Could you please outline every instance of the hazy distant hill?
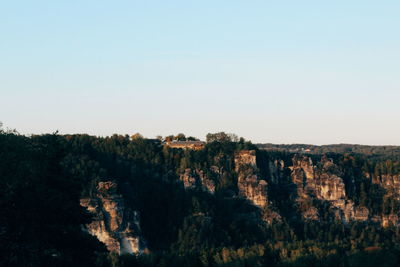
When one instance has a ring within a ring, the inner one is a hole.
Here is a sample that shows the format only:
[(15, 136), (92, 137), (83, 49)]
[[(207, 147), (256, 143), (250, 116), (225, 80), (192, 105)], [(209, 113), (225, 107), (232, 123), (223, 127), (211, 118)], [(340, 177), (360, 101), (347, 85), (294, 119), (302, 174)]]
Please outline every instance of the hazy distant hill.
[(256, 144), (259, 149), (267, 150), (272, 151), (281, 151), (293, 153), (303, 153), (316, 154), (335, 153), (342, 154), (349, 153), (362, 154), (374, 157), (380, 157), (382, 158), (389, 157), (393, 159), (393, 157), (400, 158), (400, 146), (375, 146), (352, 144), (343, 144), (321, 145), (321, 146), (305, 144), (275, 144), (268, 143), (264, 144)]

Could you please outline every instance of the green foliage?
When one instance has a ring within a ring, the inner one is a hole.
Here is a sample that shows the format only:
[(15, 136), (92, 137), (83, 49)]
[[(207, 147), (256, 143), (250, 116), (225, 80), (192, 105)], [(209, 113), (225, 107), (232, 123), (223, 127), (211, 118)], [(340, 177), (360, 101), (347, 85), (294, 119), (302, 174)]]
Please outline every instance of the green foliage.
[(93, 262), (98, 262), (98, 266), (102, 266), (101, 260), (105, 252), (104, 246), (91, 236), (81, 231), (81, 225), (90, 222), (90, 218), (79, 204), (79, 198), (81, 190), (80, 182), (66, 175), (60, 163), (65, 154), (63, 137), (54, 135), (35, 136), (31, 138), (3, 132), (0, 136), (0, 253), (0, 266), (69, 266), (75, 264), (82, 266), (93, 266)]
[[(311, 198), (300, 203), (296, 202), (296, 187), (293, 183), (288, 168), (279, 169), (280, 164), (291, 166), (293, 155), (290, 151), (271, 151), (259, 150), (252, 144), (234, 135), (221, 132), (207, 135), (207, 144), (203, 150), (173, 149), (138, 135), (133, 137), (118, 135), (103, 138), (86, 135), (48, 135), (25, 137), (13, 132), (0, 130), (0, 266), (248, 266), (398, 266), (400, 253), (398, 247), (400, 235), (398, 227), (382, 228), (379, 224), (354, 222), (345, 224), (335, 220), (329, 202)], [(80, 226), (92, 220), (78, 204), (81, 197), (93, 196), (98, 181), (115, 180), (128, 206), (140, 213), (142, 231), (151, 253), (137, 256), (107, 254), (103, 245), (94, 238), (81, 230)], [(334, 152), (346, 150), (345, 154), (329, 154), (336, 165), (323, 170), (323, 164), (318, 163), (322, 156), (313, 154), (318, 170), (340, 175), (343, 179), (348, 197), (357, 204), (368, 208), (372, 215), (398, 214), (400, 205), (399, 201), (378, 183), (385, 176), (391, 176), (400, 174), (400, 162), (395, 158), (381, 158), (371, 154), (363, 155), (353, 152), (371, 148), (357, 147), (353, 149), (340, 146)], [(271, 204), (282, 217), (281, 222), (266, 223), (261, 218), (266, 212), (237, 197), (237, 176), (234, 159), (236, 151), (256, 149), (258, 166), (240, 170), (256, 173), (268, 182), (268, 197)], [(185, 190), (178, 178), (187, 169), (198, 170), (215, 183), (216, 190), (213, 195), (198, 188)], [(306, 210), (314, 206), (319, 212), (321, 221), (306, 221), (299, 215), (299, 210)], [(179, 134), (164, 139), (179, 140), (194, 140), (195, 138)], [(326, 150), (316, 147), (312, 153)], [(270, 164), (278, 164), (274, 170)], [(387, 149), (394, 153), (395, 148)]]

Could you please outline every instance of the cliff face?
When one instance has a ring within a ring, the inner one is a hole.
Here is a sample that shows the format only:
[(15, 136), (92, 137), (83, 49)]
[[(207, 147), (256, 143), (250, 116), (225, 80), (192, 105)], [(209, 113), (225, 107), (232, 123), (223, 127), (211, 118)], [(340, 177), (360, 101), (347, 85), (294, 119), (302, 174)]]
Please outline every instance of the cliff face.
[(238, 174), (238, 185), (239, 195), (251, 201), (255, 205), (261, 208), (266, 207), (268, 202), (267, 189), (268, 185), (266, 180), (260, 179), (256, 172), (256, 152), (253, 150), (244, 150), (236, 153), (235, 158), (235, 169)]
[[(211, 179), (206, 176), (202, 170), (193, 170), (189, 168), (188, 167), (180, 176), (180, 180), (183, 184), (186, 189), (190, 189), (199, 188), (210, 193), (214, 193), (215, 191), (215, 182)], [(211, 171), (214, 172), (214, 168), (212, 168)]]
[[(369, 212), (367, 208), (363, 207), (355, 207), (353, 202), (346, 197), (345, 185), (342, 178), (340, 177), (342, 174), (338, 166), (334, 164), (332, 160), (323, 156), (319, 164), (315, 166), (309, 157), (296, 155), (293, 159), (293, 166), (290, 167), (293, 182), (297, 187), (297, 202), (304, 202), (310, 199), (315, 198), (319, 200), (330, 202), (335, 219), (347, 222), (354, 220), (365, 221), (369, 219)], [(319, 220), (318, 210), (312, 206), (302, 211), (303, 218), (310, 220)]]
[(268, 183), (264, 180), (260, 180), (257, 175), (239, 175), (238, 182), (239, 195), (248, 199), (255, 205), (261, 208), (263, 208), (267, 206), (268, 199), (267, 194), (267, 189)]
[[(245, 198), (258, 207), (263, 208), (267, 206), (268, 200), (267, 192), (268, 184), (266, 180), (260, 178), (257, 173), (256, 156), (256, 150), (243, 150), (236, 153), (234, 159), (235, 167), (235, 171), (237, 174), (237, 183), (239, 195), (240, 196)], [(206, 176), (203, 170), (192, 169), (188, 168), (180, 175), (180, 180), (186, 189), (201, 189), (210, 193), (214, 193), (216, 186), (214, 180)], [(222, 172), (218, 167), (212, 166), (208, 172), (209, 173), (216, 177), (221, 177)]]
[(235, 155), (235, 168), (236, 172), (240, 172), (239, 171), (242, 166), (250, 166), (256, 168), (256, 151), (254, 150), (240, 150), (242, 151), (238, 151)]
[(383, 227), (395, 226), (399, 226), (399, 216), (395, 214), (388, 214), (390, 215), (385, 215), (380, 218), (378, 218), (378, 220), (380, 219), (380, 221)]
[[(237, 175), (237, 182), (238, 196), (247, 199), (254, 205), (262, 209), (263, 220), (268, 222), (279, 221), (283, 219), (274, 206), (274, 199), (270, 200), (268, 194), (268, 187), (287, 181), (296, 187), (294, 193), (290, 193), (290, 198), (294, 197), (296, 209), (304, 220), (335, 220), (347, 223), (354, 221), (367, 221), (381, 224), (382, 226), (399, 225), (399, 218), (398, 214), (380, 215), (373, 214), (366, 207), (357, 205), (348, 197), (341, 168), (324, 155), (315, 165), (311, 158), (303, 155), (295, 155), (292, 159), (292, 165), (287, 167), (282, 159), (269, 159), (267, 166), (267, 177), (261, 177), (257, 164), (256, 151), (252, 150), (243, 150), (235, 153), (234, 160), (234, 169)], [(208, 175), (214, 175), (214, 180), (207, 176), (203, 170), (187, 169), (180, 175), (180, 180), (187, 189), (200, 189), (214, 194), (216, 187), (215, 183), (221, 175), (221, 170), (214, 166), (207, 171)], [(372, 181), (385, 188), (388, 197), (400, 197), (400, 177), (382, 175), (378, 177), (369, 177)], [(290, 190), (288, 186), (281, 190)]]
[(290, 166), (293, 183), (297, 185), (297, 192), (299, 197), (304, 198), (308, 198), (313, 195), (319, 199), (323, 200), (334, 201), (346, 198), (345, 187), (343, 180), (339, 176), (340, 172), (335, 164), (329, 159), (323, 159), (321, 162), (321, 166), (314, 166), (311, 158), (296, 156), (293, 159), (293, 166)]
[[(392, 175), (383, 174), (379, 175), (373, 175), (372, 180), (372, 182), (379, 185), (387, 191), (386, 193), (392, 197), (398, 200), (400, 200), (400, 175)], [(368, 174), (367, 177), (369, 177), (370, 178)]]
[[(333, 215), (334, 219), (342, 221), (346, 223), (353, 221), (366, 221), (380, 224), (384, 227), (400, 225), (399, 214), (392, 210), (389, 214), (373, 214), (365, 207), (356, 205), (353, 201), (349, 199), (346, 193), (344, 182), (342, 178), (343, 174), (338, 166), (330, 159), (323, 156), (318, 164), (314, 165), (312, 161), (309, 157), (296, 155), (293, 159), (293, 166), (290, 167), (292, 180), (297, 188), (297, 197), (296, 201), (300, 207), (306, 206), (307, 208), (300, 208), (301, 216), (307, 220), (320, 220), (318, 209), (311, 205), (304, 205), (304, 203), (309, 203), (311, 199), (317, 199), (323, 201), (327, 201), (331, 207), (330, 211)], [(365, 178), (380, 187), (384, 192), (384, 198), (391, 199), (400, 200), (400, 175), (377, 175), (375, 174), (371, 175), (364, 173)]]
[(104, 243), (109, 251), (121, 254), (127, 253), (130, 254), (140, 253), (145, 249), (145, 245), (141, 235), (138, 212), (131, 210), (125, 206), (124, 201), (121, 195), (117, 193), (117, 184), (110, 182), (100, 182), (97, 187), (97, 193), (95, 197), (91, 198), (83, 198), (80, 202), (83, 207), (86, 207), (89, 212), (94, 215), (94, 219), (90, 224), (86, 225), (86, 230), (91, 234), (97, 237), (100, 241)]

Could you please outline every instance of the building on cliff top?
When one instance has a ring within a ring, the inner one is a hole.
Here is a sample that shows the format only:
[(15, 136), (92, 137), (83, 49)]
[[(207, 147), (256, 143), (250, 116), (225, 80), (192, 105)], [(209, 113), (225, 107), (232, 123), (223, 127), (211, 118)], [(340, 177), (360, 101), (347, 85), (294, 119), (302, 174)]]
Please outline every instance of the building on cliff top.
[(171, 148), (192, 149), (195, 150), (200, 150), (204, 148), (205, 144), (205, 142), (199, 141), (173, 141), (171, 142), (166, 142), (165, 145)]

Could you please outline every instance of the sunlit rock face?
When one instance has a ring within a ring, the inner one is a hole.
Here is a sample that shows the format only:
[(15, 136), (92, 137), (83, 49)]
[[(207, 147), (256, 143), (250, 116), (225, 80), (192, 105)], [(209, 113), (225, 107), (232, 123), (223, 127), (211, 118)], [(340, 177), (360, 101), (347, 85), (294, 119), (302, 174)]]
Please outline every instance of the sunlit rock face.
[(400, 200), (400, 175), (377, 174), (373, 174), (372, 176), (368, 173), (364, 174), (367, 178), (372, 179), (373, 183), (377, 184), (386, 190), (386, 195), (387, 195), (395, 199)]
[(86, 230), (91, 234), (97, 237), (100, 241), (104, 243), (109, 251), (118, 253), (119, 254), (134, 254), (142, 252), (145, 248), (145, 244), (140, 232), (139, 215), (137, 211), (132, 211), (125, 206), (124, 201), (121, 195), (117, 193), (117, 184), (112, 182), (100, 182), (97, 187), (97, 193), (95, 197), (89, 198), (84, 198), (80, 200), (81, 205), (86, 208), (90, 213), (94, 215), (94, 219), (91, 223), (86, 225)]
[(367, 221), (369, 218), (369, 210), (365, 207), (356, 207), (354, 210), (354, 220), (363, 221)]
[(253, 204), (262, 208), (266, 206), (268, 201), (267, 194), (267, 182), (264, 180), (259, 180), (257, 176), (258, 175), (245, 176), (239, 175), (238, 182), (238, 184), (239, 194), (244, 197), (250, 200)]
[(264, 180), (259, 178), (256, 172), (256, 152), (253, 150), (243, 150), (236, 153), (235, 158), (235, 169), (238, 174), (238, 183), (239, 195), (251, 201), (255, 205), (261, 208), (266, 207), (268, 202), (267, 191), (268, 183)]
[(235, 155), (235, 168), (236, 172), (239, 172), (239, 169), (243, 166), (248, 166), (256, 168), (256, 151), (254, 150), (240, 150), (242, 151), (238, 151)]
[[(211, 179), (206, 176), (202, 170), (193, 170), (189, 168), (188, 167), (180, 176), (180, 180), (183, 184), (186, 190), (187, 189), (191, 189), (200, 188), (203, 190), (213, 194), (215, 191), (215, 182)], [(214, 171), (214, 168), (211, 168), (211, 171)]]
[(310, 220), (314, 221), (319, 220), (320, 216), (317, 208), (311, 206), (311, 207), (303, 211), (301, 214), (304, 220)]
[[(332, 160), (323, 156), (319, 164), (315, 166), (310, 157), (296, 155), (293, 159), (293, 166), (290, 167), (291, 171), (292, 181), (297, 187), (297, 202), (304, 202), (311, 198), (315, 198), (321, 200), (329, 202), (332, 208), (333, 213), (336, 220), (340, 220), (344, 222), (348, 222), (353, 220), (366, 221), (369, 219), (369, 212), (367, 208), (355, 206), (353, 202), (346, 197), (345, 185), (342, 178), (340, 177), (342, 174), (338, 166), (334, 164)], [(318, 212), (315, 207), (311, 207), (307, 210), (302, 211), (303, 218), (310, 220), (318, 220), (319, 218)]]
[(315, 172), (315, 168), (313, 164), (311, 159), (307, 157), (301, 157), (297, 155), (292, 159), (293, 166), (289, 167), (291, 171), (291, 174), (293, 182), (297, 187), (297, 193), (299, 198), (307, 198), (307, 192), (315, 194), (316, 186), (315, 175), (314, 177)]
[(395, 226), (399, 226), (399, 216), (394, 214), (389, 214), (391, 215), (383, 215), (381, 221), (382, 226), (384, 227)]
[[(364, 173), (365, 177), (381, 187), (385, 190), (385, 198), (390, 199), (400, 200), (400, 175), (393, 175), (374, 173)], [(389, 213), (391, 214), (374, 215), (371, 220), (377, 223), (379, 223), (384, 227), (395, 226), (400, 227), (399, 213), (395, 214), (396, 213)]]
[(396, 227), (400, 227), (400, 219), (398, 215), (396, 214), (388, 214), (386, 215), (374, 215), (370, 220), (375, 223), (380, 224), (381, 224), (381, 226), (385, 228), (388, 227), (392, 226)]
[(316, 184), (316, 188), (317, 198), (330, 201), (334, 201), (347, 198), (346, 197), (345, 190), (345, 186), (343, 182), (342, 178), (339, 177), (335, 175), (329, 175), (325, 173), (324, 173), (319, 176), (320, 183)]
[(292, 180), (297, 186), (298, 191), (297, 192), (299, 197), (306, 198), (313, 195), (319, 199), (324, 200), (333, 201), (346, 198), (345, 187), (343, 180), (339, 177), (340, 173), (336, 165), (328, 159), (321, 160), (321, 167), (314, 166), (311, 158), (304, 156), (303, 157), (296, 155), (293, 159), (293, 166), (290, 168), (292, 172)]

